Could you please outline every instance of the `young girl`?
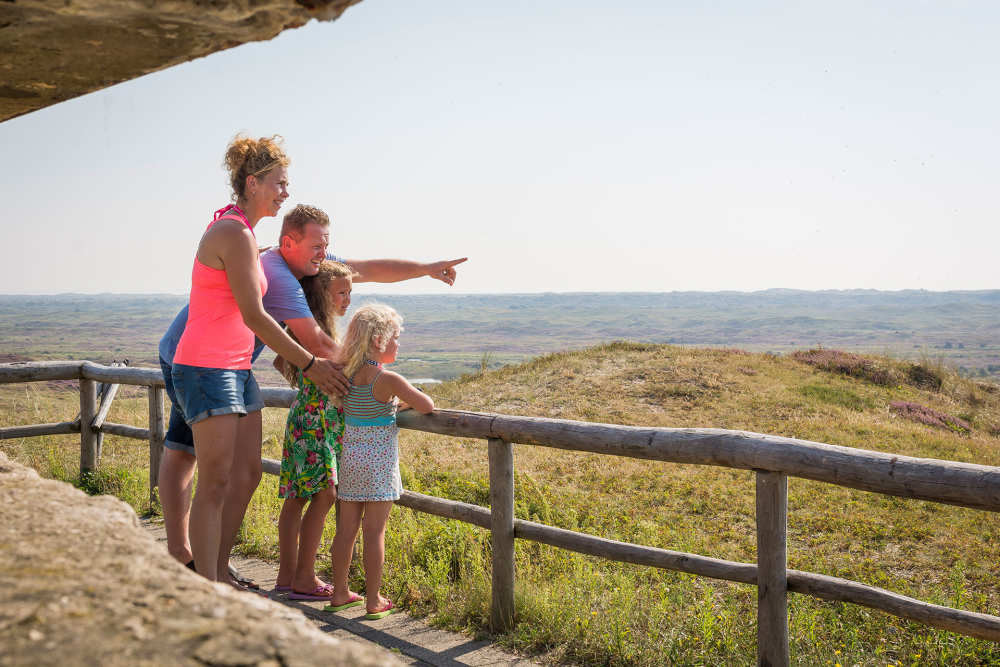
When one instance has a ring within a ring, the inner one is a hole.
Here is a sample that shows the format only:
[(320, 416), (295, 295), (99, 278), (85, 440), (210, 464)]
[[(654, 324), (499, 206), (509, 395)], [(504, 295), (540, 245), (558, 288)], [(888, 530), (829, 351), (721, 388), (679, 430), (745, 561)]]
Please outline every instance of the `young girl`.
[(384, 305), (367, 305), (358, 309), (351, 321), (343, 347), (344, 375), (351, 379), (352, 385), (343, 401), (345, 426), (340, 463), (340, 513), (332, 549), (332, 563), (335, 588), (328, 610), (336, 611), (353, 605), (357, 595), (348, 589), (348, 572), (359, 527), (363, 527), (363, 554), (366, 584), (366, 619), (379, 619), (395, 611), (393, 603), (379, 593), (383, 572), (385, 527), (394, 501), (399, 498), (402, 490), (398, 460), (398, 430), (395, 419), (398, 397), (398, 409), (412, 408), (426, 415), (434, 409), (432, 400), (413, 386), (400, 374), (383, 370), (382, 365), (395, 361), (399, 347), (402, 319), (392, 308)]
[[(288, 381), (298, 388), (298, 394), (289, 411), (282, 457), (278, 496), (285, 499), (280, 515), (278, 527), (280, 558), (275, 590), (289, 593), (291, 599), (329, 601), (334, 589), (315, 575), (315, 560), (327, 514), (336, 500), (337, 462), (344, 425), (342, 410), (297, 369), (284, 363), (283, 368)], [(352, 285), (351, 269), (340, 263), (324, 260), (317, 275), (305, 277), (300, 281), (311, 311), (322, 330), (337, 342), (335, 317), (344, 315), (349, 305)], [(303, 518), (303, 509), (308, 501), (308, 507)]]

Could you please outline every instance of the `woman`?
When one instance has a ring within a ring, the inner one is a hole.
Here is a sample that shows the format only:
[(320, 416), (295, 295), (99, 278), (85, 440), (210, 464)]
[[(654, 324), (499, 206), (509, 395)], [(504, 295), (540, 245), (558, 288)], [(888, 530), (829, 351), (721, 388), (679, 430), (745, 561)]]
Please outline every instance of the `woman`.
[(280, 137), (253, 139), (238, 135), (228, 147), (225, 159), (236, 203), (219, 210), (200, 240), (194, 263), (188, 320), (174, 356), (171, 375), (180, 406), (193, 432), (197, 457), (198, 481), (191, 510), (190, 537), (196, 571), (211, 581), (229, 581), (228, 558), (247, 505), (261, 478), (261, 393), (250, 369), (255, 335), (327, 392), (335, 392), (337, 371), (329, 360), (316, 358), (288, 336), (264, 310), (261, 299), (268, 285), (259, 264), (254, 228), (263, 217), (274, 217), (287, 197), (287, 157), (279, 145)]

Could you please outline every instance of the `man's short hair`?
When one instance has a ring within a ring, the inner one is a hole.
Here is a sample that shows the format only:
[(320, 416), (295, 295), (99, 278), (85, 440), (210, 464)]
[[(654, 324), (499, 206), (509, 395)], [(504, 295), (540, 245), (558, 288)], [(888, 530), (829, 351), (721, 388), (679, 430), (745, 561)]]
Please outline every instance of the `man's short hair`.
[(284, 216), (279, 239), (287, 235), (298, 241), (303, 237), (305, 226), (310, 223), (315, 223), (323, 227), (328, 227), (330, 223), (328, 215), (322, 210), (314, 206), (298, 204)]

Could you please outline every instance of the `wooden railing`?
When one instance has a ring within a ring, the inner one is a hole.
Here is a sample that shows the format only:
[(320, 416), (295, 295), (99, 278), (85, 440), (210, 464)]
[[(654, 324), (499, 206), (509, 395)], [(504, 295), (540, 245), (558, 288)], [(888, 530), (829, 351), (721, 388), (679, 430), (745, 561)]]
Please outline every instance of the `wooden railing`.
[[(789, 665), (787, 592), (796, 592), (827, 600), (859, 604), (938, 628), (993, 641), (1000, 641), (1000, 617), (930, 604), (862, 583), (787, 568), (787, 475), (883, 494), (992, 511), (1000, 510), (1000, 468), (995, 467), (894, 455), (775, 436), (732, 430), (635, 427), (446, 410), (439, 410), (427, 416), (407, 411), (398, 416), (399, 427), (452, 436), (487, 440), (491, 509), (406, 491), (397, 503), (414, 510), (470, 523), (492, 531), (492, 589), (491, 626), (500, 631), (514, 625), (514, 539), (526, 539), (593, 556), (758, 586), (758, 664)], [(756, 476), (757, 564), (742, 563), (616, 541), (521, 520), (514, 517), (513, 443), (652, 460), (753, 470)], [(163, 382), (158, 369), (110, 368), (87, 362), (37, 362), (20, 364), (0, 364), (0, 383), (79, 378), (81, 382), (81, 424), (91, 424), (90, 428), (74, 427), (73, 422), (1, 428), (0, 438), (81, 432), (81, 471), (96, 467), (100, 452), (93, 449), (95, 431), (147, 439), (150, 443), (150, 481), (153, 488), (163, 439)], [(94, 387), (96, 381), (149, 386), (149, 430), (107, 423), (93, 427), (97, 410)], [(293, 389), (265, 388), (263, 392), (267, 407), (289, 407), (296, 393)], [(280, 462), (263, 459), (264, 472), (277, 474)]]

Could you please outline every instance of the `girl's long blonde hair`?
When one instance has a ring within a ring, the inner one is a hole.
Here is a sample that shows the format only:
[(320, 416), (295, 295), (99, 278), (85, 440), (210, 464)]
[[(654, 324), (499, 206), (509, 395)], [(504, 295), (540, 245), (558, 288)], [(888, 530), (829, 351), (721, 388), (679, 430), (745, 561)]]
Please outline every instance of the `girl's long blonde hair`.
[(390, 306), (382, 304), (366, 304), (357, 310), (350, 322), (342, 348), (344, 367), (343, 372), (346, 377), (352, 378), (375, 351), (384, 351), (390, 339), (398, 332), (402, 332), (402, 317)]
[[(330, 287), (335, 280), (345, 278), (351, 278), (353, 274), (351, 268), (344, 264), (325, 259), (320, 265), (318, 274), (311, 276), (306, 276), (299, 280), (310, 309), (318, 325), (335, 343), (340, 344), (340, 338), (336, 324), (337, 316), (334, 307)], [(283, 374), (292, 387), (298, 387), (298, 369), (285, 362)], [(293, 333), (288, 331), (289, 335), (298, 342)]]

